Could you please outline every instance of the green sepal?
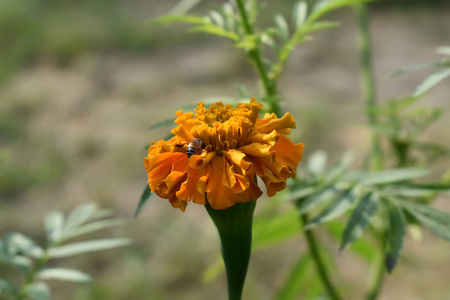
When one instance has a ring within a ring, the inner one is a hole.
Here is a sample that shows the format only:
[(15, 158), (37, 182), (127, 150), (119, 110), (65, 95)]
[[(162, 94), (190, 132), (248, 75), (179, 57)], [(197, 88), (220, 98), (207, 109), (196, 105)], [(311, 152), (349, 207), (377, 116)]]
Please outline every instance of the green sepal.
[(251, 253), (252, 233), (252, 223), (254, 210), (256, 205), (256, 201), (250, 201), (246, 203), (237, 203), (231, 207), (223, 210), (216, 210), (211, 207), (208, 201), (206, 201), (206, 209), (217, 229), (221, 244), (221, 250), (226, 269), (229, 300), (241, 300), (243, 288), (250, 258)]

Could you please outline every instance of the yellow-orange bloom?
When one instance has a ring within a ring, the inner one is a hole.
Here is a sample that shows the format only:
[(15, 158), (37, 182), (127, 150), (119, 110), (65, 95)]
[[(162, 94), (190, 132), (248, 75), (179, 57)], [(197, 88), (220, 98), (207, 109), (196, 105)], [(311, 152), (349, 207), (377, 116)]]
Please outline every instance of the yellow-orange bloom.
[[(171, 205), (184, 211), (189, 200), (199, 204), (205, 204), (206, 195), (211, 207), (218, 210), (225, 209), (239, 202), (246, 202), (258, 199), (263, 193), (255, 182), (255, 174), (261, 178), (267, 187), (267, 195), (272, 196), (286, 187), (286, 180), (290, 177), (295, 177), (297, 165), (301, 161), (304, 145), (294, 143), (286, 136), (295, 125), (294, 117), (287, 112), (282, 118), (277, 118), (275, 114), (267, 114), (260, 120), (258, 116), (262, 105), (252, 98), (250, 103), (242, 103), (235, 107), (217, 102), (206, 109), (203, 102), (199, 103), (194, 112), (184, 113), (181, 110), (177, 112), (176, 127), (171, 131), (175, 136), (169, 140), (160, 140), (150, 145), (145, 162), (145, 167), (148, 174), (148, 181), (151, 191), (163, 198), (169, 199)], [(186, 151), (189, 143), (196, 138), (202, 139), (204, 148), (198, 149), (198, 153), (188, 158)]]

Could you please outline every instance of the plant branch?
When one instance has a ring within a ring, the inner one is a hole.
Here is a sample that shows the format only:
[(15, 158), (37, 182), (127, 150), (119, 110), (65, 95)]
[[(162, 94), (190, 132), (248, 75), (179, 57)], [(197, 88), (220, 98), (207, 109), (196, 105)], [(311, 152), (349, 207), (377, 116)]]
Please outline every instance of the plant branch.
[[(342, 298), (338, 294), (337, 290), (332, 284), (325, 266), (320, 254), (318, 244), (312, 230), (304, 230), (305, 235), (311, 255), (315, 263), (318, 274), (323, 285), (327, 291), (328, 294), (331, 300), (339, 300)], [(308, 218), (307, 214), (301, 215), (301, 220), (304, 227), (308, 222)]]
[(380, 250), (376, 258), (375, 258), (373, 271), (371, 280), (368, 293), (365, 300), (376, 300), (381, 290), (383, 283), (385, 271), (386, 270), (385, 263), (385, 258), (384, 251), (386, 243), (387, 238), (386, 233), (382, 233), (381, 240)]
[(375, 113), (375, 109), (377, 105), (376, 100), (376, 92), (371, 50), (371, 43), (368, 19), (368, 13), (366, 4), (362, 3), (358, 3), (356, 6), (356, 12), (358, 20), (359, 36), (360, 43), (359, 45), (360, 59), (362, 75), (362, 83), (363, 95), (366, 107), (365, 110), (372, 133), (371, 140), (370, 168), (375, 171), (382, 169), (382, 163), (381, 148), (379, 138), (380, 138), (377, 129), (378, 121)]
[[(277, 97), (276, 96), (276, 81), (270, 80), (268, 76), (267, 71), (262, 62), (261, 57), (259, 46), (259, 42), (255, 48), (249, 51), (248, 55), (255, 67), (257, 73), (262, 83), (264, 91), (265, 97), (270, 107), (270, 111), (274, 113), (280, 117), (281, 112)], [(246, 35), (250, 36), (254, 34), (254, 31), (249, 21), (243, 0), (236, 0), (240, 15), (241, 15), (243, 25)]]

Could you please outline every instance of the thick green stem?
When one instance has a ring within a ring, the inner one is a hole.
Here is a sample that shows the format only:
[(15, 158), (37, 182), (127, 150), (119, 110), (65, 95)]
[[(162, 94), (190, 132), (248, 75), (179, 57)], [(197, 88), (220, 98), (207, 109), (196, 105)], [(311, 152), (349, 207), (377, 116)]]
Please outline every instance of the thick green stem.
[[(338, 293), (336, 288), (333, 285), (330, 279), (324, 263), (321, 257), (317, 241), (314, 235), (312, 230), (304, 230), (305, 235), (307, 243), (308, 243), (309, 251), (315, 263), (318, 274), (321, 281), (329, 296), (333, 300), (340, 300), (341, 298)], [(308, 223), (308, 218), (307, 214), (302, 214), (301, 219), (304, 226)]]
[(370, 166), (372, 170), (380, 170), (382, 167), (382, 162), (381, 149), (377, 125), (378, 125), (377, 117), (375, 113), (375, 109), (377, 105), (376, 100), (375, 84), (371, 50), (371, 43), (369, 27), (367, 7), (363, 2), (356, 5), (356, 13), (358, 18), (359, 36), (360, 44), (359, 48), (362, 76), (363, 88), (363, 95), (365, 103), (365, 110), (371, 130), (371, 145)]
[(207, 201), (205, 206), (208, 213), (216, 226), (221, 242), (221, 249), (226, 269), (229, 300), (241, 300), (245, 280), (251, 253), (252, 227), (253, 213), (256, 205), (256, 201), (250, 201), (246, 203), (237, 203), (228, 209), (220, 210), (213, 209)]
[[(255, 49), (249, 51), (248, 55), (255, 67), (257, 73), (260, 79), (263, 86), (265, 97), (270, 107), (269, 110), (279, 116), (281, 115), (281, 112), (277, 97), (276, 86), (276, 81), (269, 79), (267, 71), (262, 63), (261, 56), (258, 43)], [(254, 31), (249, 21), (243, 0), (236, 0), (239, 11), (245, 31), (246, 35), (253, 35)]]

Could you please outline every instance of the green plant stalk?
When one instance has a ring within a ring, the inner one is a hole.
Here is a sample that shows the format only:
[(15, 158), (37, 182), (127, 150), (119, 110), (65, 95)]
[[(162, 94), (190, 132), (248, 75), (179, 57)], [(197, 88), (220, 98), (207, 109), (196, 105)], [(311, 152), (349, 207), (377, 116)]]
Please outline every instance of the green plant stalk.
[[(313, 230), (304, 230), (305, 236), (308, 244), (309, 250), (313, 259), (319, 276), (321, 281), (327, 292), (330, 299), (335, 300), (340, 300), (341, 298), (338, 293), (336, 288), (333, 285), (330, 279), (324, 263), (320, 254), (319, 247), (316, 239), (312, 231)], [(301, 219), (304, 226), (308, 223), (308, 218), (307, 214), (302, 214)]]
[(371, 41), (369, 28), (368, 15), (366, 4), (362, 3), (358, 3), (356, 6), (356, 12), (358, 20), (359, 36), (359, 47), (362, 76), (362, 80), (363, 98), (365, 102), (365, 111), (367, 115), (368, 122), (371, 129), (371, 145), (370, 166), (371, 170), (376, 171), (382, 169), (382, 156), (379, 135), (377, 131), (378, 120), (376, 115), (374, 112), (377, 105), (376, 100), (376, 92), (372, 60), (371, 47)]
[[(264, 91), (266, 101), (267, 100), (270, 107), (270, 111), (274, 113), (279, 117), (281, 116), (281, 111), (276, 94), (277, 94), (276, 87), (276, 81), (270, 80), (266, 70), (262, 62), (258, 43), (255, 49), (249, 51), (248, 55), (250, 59), (253, 63), (255, 67), (257, 73), (261, 81)], [(244, 5), (243, 0), (236, 0), (239, 12), (241, 16), (243, 25), (246, 34), (250, 36), (254, 34), (254, 31), (249, 21), (246, 10)]]
[(214, 223), (218, 232), (221, 244), (221, 250), (226, 269), (228, 290), (228, 300), (241, 300), (244, 285), (251, 253), (252, 227), (253, 213), (256, 205), (256, 201), (250, 201), (246, 203), (237, 203), (228, 209), (220, 210), (213, 209), (207, 201), (205, 206), (207, 211)]
[(29, 287), (34, 281), (37, 274), (48, 261), (49, 257), (48, 253), (50, 248), (47, 248), (43, 254), (36, 262), (33, 268), (29, 272), (21, 289), (18, 295), (17, 300), (24, 300), (28, 298), (28, 291)]
[[(382, 155), (379, 137), (377, 130), (378, 120), (374, 112), (377, 105), (376, 100), (376, 96), (374, 75), (371, 50), (371, 43), (368, 12), (366, 4), (362, 3), (357, 3), (355, 9), (358, 21), (359, 38), (360, 42), (359, 46), (360, 58), (362, 74), (363, 90), (365, 105), (365, 110), (371, 131), (371, 141), (370, 168), (373, 172), (383, 169)], [(372, 279), (369, 285), (369, 291), (366, 300), (375, 300), (378, 296), (381, 290), (383, 283), (385, 268), (384, 253), (385, 255), (385, 241), (386, 237), (383, 235), (381, 245), (375, 265), (374, 264)]]

